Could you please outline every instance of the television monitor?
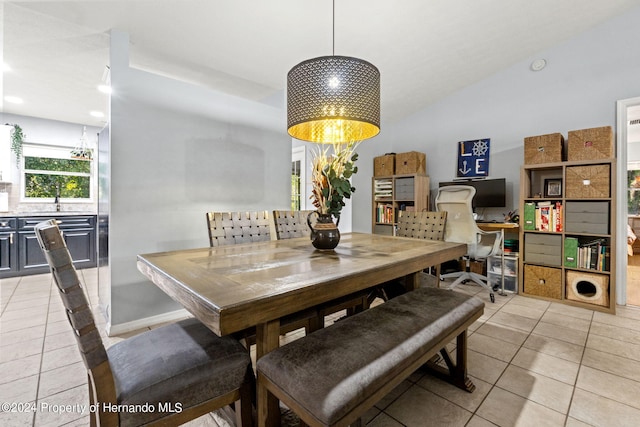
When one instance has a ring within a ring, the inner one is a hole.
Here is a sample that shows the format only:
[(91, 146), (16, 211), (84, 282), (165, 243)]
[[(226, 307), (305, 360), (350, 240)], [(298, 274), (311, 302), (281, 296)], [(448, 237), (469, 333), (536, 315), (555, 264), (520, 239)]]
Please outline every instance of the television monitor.
[(467, 185), (472, 186), (476, 189), (476, 193), (472, 202), (473, 208), (502, 207), (506, 206), (506, 178), (500, 178), (498, 179), (464, 180), (445, 182), (440, 182), (439, 187), (454, 185)]

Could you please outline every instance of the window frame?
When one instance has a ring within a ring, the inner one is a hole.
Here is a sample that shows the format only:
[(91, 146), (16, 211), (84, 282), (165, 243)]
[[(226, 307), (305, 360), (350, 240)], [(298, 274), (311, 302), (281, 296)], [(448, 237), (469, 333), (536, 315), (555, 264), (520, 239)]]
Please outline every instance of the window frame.
[[(47, 203), (51, 202), (53, 198), (49, 197), (27, 197), (26, 192), (26, 175), (31, 173), (66, 176), (85, 176), (89, 178), (89, 198), (78, 198), (60, 197), (59, 202), (67, 204), (74, 203), (93, 203), (95, 200), (94, 180), (95, 182), (95, 166), (93, 160), (80, 160), (71, 158), (71, 151), (75, 147), (63, 145), (41, 144), (24, 142), (23, 145), (23, 152), (20, 161), (20, 203)], [(89, 173), (81, 172), (48, 171), (26, 169), (25, 162), (26, 157), (39, 157), (86, 161), (90, 161), (90, 169)]]
[[(307, 172), (306, 155), (306, 146), (296, 146), (292, 148), (292, 155), (291, 164), (295, 163), (296, 161), (300, 161), (299, 190), (299, 198), (300, 210), (304, 210), (308, 209), (307, 204), (308, 199), (307, 196), (307, 181), (306, 176)], [(291, 194), (291, 203), (293, 203), (293, 194)], [(289, 188), (290, 192), (291, 192), (292, 188)]]

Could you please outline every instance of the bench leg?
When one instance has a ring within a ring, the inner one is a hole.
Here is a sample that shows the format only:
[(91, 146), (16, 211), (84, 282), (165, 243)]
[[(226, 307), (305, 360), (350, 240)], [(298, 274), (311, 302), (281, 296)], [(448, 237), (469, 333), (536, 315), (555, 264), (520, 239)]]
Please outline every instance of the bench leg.
[(466, 330), (457, 336), (456, 359), (455, 365), (445, 348), (441, 349), (440, 353), (449, 370), (443, 368), (435, 363), (439, 358), (432, 359), (424, 365), (434, 375), (468, 392), (472, 392), (476, 389), (472, 381), (468, 378), (466, 366), (467, 364), (467, 334)]

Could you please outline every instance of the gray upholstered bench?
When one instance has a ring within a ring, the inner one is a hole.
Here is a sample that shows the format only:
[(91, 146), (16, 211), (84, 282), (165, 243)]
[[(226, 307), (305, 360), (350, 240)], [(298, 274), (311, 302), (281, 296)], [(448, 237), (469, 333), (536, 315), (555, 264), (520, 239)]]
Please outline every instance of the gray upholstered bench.
[[(405, 379), (440, 352), (449, 369), (438, 369), (454, 384), (470, 392), (475, 388), (466, 374), (466, 330), (484, 312), (484, 303), (476, 298), (445, 289), (419, 288), (371, 309), (347, 318), (268, 353), (257, 362), (259, 393), (271, 392), (297, 414), (303, 422), (311, 426), (338, 426), (359, 425), (359, 417)], [(446, 344), (457, 337), (456, 363), (451, 360), (445, 348)], [(266, 414), (261, 410), (259, 425), (264, 425)]]

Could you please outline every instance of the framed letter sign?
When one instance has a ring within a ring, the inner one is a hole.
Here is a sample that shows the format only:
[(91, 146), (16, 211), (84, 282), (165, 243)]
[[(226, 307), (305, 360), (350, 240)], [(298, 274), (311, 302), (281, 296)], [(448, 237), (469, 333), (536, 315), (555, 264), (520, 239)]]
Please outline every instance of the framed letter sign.
[(489, 170), (490, 138), (481, 139), (458, 142), (458, 157), (456, 178), (464, 178), (487, 177)]

